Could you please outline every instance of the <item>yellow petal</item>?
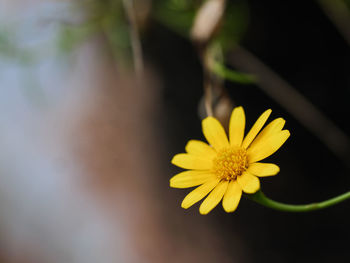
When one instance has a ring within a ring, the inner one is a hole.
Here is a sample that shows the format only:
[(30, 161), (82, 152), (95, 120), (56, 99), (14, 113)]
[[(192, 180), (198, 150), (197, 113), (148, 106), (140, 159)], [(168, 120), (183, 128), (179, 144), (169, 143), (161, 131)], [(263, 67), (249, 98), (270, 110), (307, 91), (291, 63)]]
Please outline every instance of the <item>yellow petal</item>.
[(223, 207), (226, 212), (234, 212), (236, 209), (238, 205), (241, 198), (242, 192), (242, 190), (240, 186), (236, 180), (235, 181), (231, 181), (228, 186), (227, 190), (223, 198)]
[(281, 118), (277, 118), (268, 124), (259, 134), (253, 141), (249, 147), (250, 148), (260, 147), (259, 146), (259, 144), (264, 142), (266, 139), (275, 134), (281, 131), (285, 123), (285, 120)]
[(261, 115), (250, 130), (244, 139), (242, 145), (246, 150), (248, 147), (254, 139), (264, 125), (270, 115), (272, 111), (271, 109), (268, 109)]
[(210, 145), (212, 145), (217, 151), (221, 149), (229, 146), (229, 143), (224, 129), (218, 120), (212, 117), (207, 117), (202, 121), (202, 125), (203, 133)]
[(209, 159), (205, 159), (194, 155), (181, 153), (183, 154), (178, 154), (174, 156), (171, 162), (173, 164), (179, 167), (186, 169), (204, 170), (208, 170), (212, 168), (212, 160)]
[(219, 183), (220, 179), (216, 178), (211, 180), (210, 180), (195, 189), (188, 194), (184, 199), (181, 205), (182, 207), (186, 209), (202, 199)]
[(202, 203), (199, 209), (200, 213), (204, 215), (209, 213), (221, 200), (225, 193), (228, 185), (228, 181), (224, 180), (226, 181), (221, 181), (208, 196)]
[(250, 173), (259, 177), (263, 177), (276, 175), (280, 170), (280, 169), (277, 165), (270, 163), (253, 163), (251, 164), (250, 164), (247, 170)]
[(207, 171), (195, 171), (191, 170), (189, 171), (185, 171), (178, 174), (174, 176), (170, 179), (170, 187), (177, 188), (187, 188), (195, 186), (200, 185), (206, 182), (210, 179), (215, 177), (215, 175)]
[(253, 163), (261, 160), (271, 155), (281, 147), (288, 138), (290, 136), (290, 132), (287, 130), (283, 130), (278, 133), (271, 136), (264, 141), (263, 140), (260, 144), (259, 142), (259, 147), (249, 148), (248, 147), (247, 154), (247, 155), (249, 163)]
[(236, 107), (233, 111), (231, 115), (230, 122), (229, 131), (230, 145), (240, 147), (242, 143), (244, 135), (245, 125), (245, 115), (244, 111), (242, 107)]
[(250, 194), (254, 193), (260, 189), (260, 183), (259, 179), (255, 176), (246, 171), (242, 175), (237, 177), (237, 180), (239, 184), (244, 192)]
[(210, 146), (204, 142), (197, 140), (190, 140), (187, 144), (185, 148), (186, 150), (189, 154), (198, 156), (202, 157), (206, 159), (211, 159), (215, 157), (216, 155), (216, 153), (214, 149)]

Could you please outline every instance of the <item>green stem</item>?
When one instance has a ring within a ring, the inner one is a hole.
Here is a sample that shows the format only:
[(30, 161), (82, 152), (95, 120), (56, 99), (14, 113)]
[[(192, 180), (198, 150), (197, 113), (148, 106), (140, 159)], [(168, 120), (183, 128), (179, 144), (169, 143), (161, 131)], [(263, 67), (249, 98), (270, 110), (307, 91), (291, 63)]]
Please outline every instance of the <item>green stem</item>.
[(230, 81), (242, 84), (252, 84), (256, 83), (256, 78), (252, 75), (239, 72), (229, 69), (222, 64), (218, 62), (214, 62), (211, 69), (212, 69), (213, 73), (224, 79), (230, 80)]
[(282, 203), (272, 200), (265, 196), (263, 192), (260, 190), (254, 194), (250, 195), (247, 195), (248, 198), (260, 204), (273, 209), (286, 212), (308, 212), (312, 211), (326, 208), (337, 204), (348, 199), (350, 199), (350, 191), (343, 194), (327, 200), (318, 203), (314, 203), (302, 205), (298, 205), (286, 204)]

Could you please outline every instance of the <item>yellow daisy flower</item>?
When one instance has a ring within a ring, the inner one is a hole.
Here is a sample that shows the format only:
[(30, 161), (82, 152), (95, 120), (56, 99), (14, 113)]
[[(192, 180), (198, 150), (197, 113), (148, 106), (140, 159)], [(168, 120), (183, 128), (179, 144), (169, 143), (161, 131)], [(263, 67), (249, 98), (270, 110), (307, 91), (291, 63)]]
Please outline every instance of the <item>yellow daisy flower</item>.
[(200, 206), (199, 210), (201, 214), (207, 214), (222, 200), (223, 207), (226, 212), (231, 212), (235, 211), (241, 198), (242, 192), (249, 194), (253, 194), (260, 189), (260, 182), (258, 177), (263, 177), (275, 175), (281, 170), (277, 165), (270, 163), (264, 163), (258, 162), (271, 155), (281, 147), (290, 135), (289, 130), (282, 130), (286, 120), (281, 118), (277, 118), (270, 123), (260, 132), (272, 111), (268, 109), (260, 116), (246, 136), (244, 138), (245, 122), (245, 114), (242, 107), (236, 107), (233, 111), (231, 115), (229, 127), (229, 140), (224, 129), (218, 120), (213, 117), (207, 117), (202, 122), (202, 127), (203, 133), (209, 144), (196, 140), (190, 140), (185, 147), (187, 153), (178, 154), (173, 157), (172, 163), (177, 166), (189, 170), (179, 173), (170, 179), (170, 186), (176, 188), (186, 188), (199, 186), (187, 195), (183, 201), (181, 206), (186, 209), (207, 196)]

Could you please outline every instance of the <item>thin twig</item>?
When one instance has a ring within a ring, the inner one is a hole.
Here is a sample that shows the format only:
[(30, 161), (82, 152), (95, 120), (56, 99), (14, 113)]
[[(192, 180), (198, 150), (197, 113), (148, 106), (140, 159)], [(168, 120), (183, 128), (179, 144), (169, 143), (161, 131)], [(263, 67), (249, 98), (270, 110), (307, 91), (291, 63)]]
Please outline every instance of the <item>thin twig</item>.
[(191, 39), (197, 48), (199, 56), (201, 60), (203, 68), (203, 72), (204, 76), (203, 78), (204, 98), (206, 112), (208, 116), (214, 116), (215, 112), (214, 107), (214, 97), (215, 93), (214, 89), (222, 89), (224, 85), (220, 85), (219, 81), (211, 71), (211, 65), (210, 65), (215, 58), (216, 52), (213, 52), (210, 45), (210, 41), (213, 37), (218, 26), (224, 15), (226, 4), (226, 0), (209, 0), (203, 2), (197, 13), (192, 26), (191, 31)]
[(315, 135), (340, 159), (349, 164), (350, 141), (349, 137), (302, 95), (288, 83), (252, 54), (248, 51), (240, 47), (235, 50), (230, 58), (230, 62), (238, 69), (248, 73), (253, 74), (257, 77), (257, 85), (268, 95), (283, 107), (299, 121), (304, 126)]
[(350, 45), (350, 12), (346, 4), (343, 0), (318, 0), (319, 5), (320, 5), (324, 12), (335, 26), (346, 41), (347, 41), (348, 45)]
[(137, 22), (136, 20), (136, 16), (134, 10), (134, 5), (133, 0), (123, 0), (123, 5), (128, 18), (130, 29), (130, 38), (133, 56), (135, 71), (136, 76), (140, 82), (140, 80), (142, 80), (144, 73), (144, 66), (142, 49)]
[(205, 109), (208, 116), (214, 116), (213, 107), (212, 85), (211, 85), (210, 81), (208, 81), (204, 80), (204, 96), (205, 102), (204, 100), (205, 105)]

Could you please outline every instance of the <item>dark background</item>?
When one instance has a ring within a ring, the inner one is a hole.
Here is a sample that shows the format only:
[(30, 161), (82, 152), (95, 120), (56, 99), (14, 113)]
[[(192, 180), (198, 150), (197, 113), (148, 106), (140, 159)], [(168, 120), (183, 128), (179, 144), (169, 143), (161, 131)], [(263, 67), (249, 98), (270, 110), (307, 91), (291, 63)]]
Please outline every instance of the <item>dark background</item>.
[[(349, 46), (320, 8), (316, 1), (258, 1), (248, 1), (250, 22), (246, 32), (240, 44), (249, 50), (278, 73), (317, 107), (339, 127), (349, 135), (350, 129), (348, 123), (349, 109), (348, 104), (350, 87), (349, 78)], [(348, 248), (350, 231), (348, 225), (350, 220), (349, 201), (322, 211), (297, 214), (274, 211), (243, 198), (235, 214), (226, 214), (219, 205), (207, 216), (218, 229), (218, 234), (223, 236), (228, 250), (230, 250), (230, 233), (238, 233), (253, 262), (348, 262), (350, 257)], [(292, 115), (288, 114), (280, 104), (269, 97), (255, 85), (242, 85), (225, 83), (231, 97), (237, 105), (243, 105), (246, 111), (248, 128), (266, 108), (273, 109), (272, 118), (281, 117), (286, 119), (286, 128), (290, 130), (291, 136), (283, 147), (268, 160), (280, 165), (281, 171), (276, 177), (262, 179), (262, 190), (270, 197), (275, 200), (288, 203), (308, 203), (324, 200), (347, 191), (350, 185), (349, 167), (332, 154), (315, 135), (306, 130)], [(162, 74), (162, 79), (165, 89), (163, 93), (163, 109), (164, 127), (168, 142), (168, 161), (175, 154), (184, 151), (184, 147), (188, 139), (203, 139), (198, 114), (198, 103), (202, 94), (202, 68), (195, 49), (189, 41), (154, 21), (145, 42), (146, 55)], [(196, 214), (197, 220), (207, 220), (198, 214), (198, 204), (183, 213)], [(187, 190), (170, 189), (174, 192), (183, 192), (175, 196), (178, 207)], [(177, 173), (178, 169), (172, 167), (172, 172)], [(169, 178), (162, 178), (165, 184)]]

